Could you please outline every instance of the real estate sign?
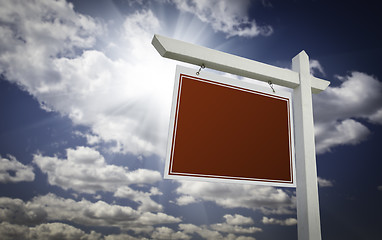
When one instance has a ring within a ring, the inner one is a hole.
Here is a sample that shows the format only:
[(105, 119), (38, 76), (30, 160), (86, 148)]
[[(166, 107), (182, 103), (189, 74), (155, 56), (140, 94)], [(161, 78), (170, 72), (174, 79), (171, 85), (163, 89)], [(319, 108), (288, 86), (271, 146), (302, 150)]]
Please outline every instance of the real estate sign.
[(273, 92), (269, 86), (261, 86), (238, 79), (231, 79), (205, 71), (196, 76), (196, 70), (177, 66), (170, 123), (165, 173), (165, 178), (213, 181), (254, 183), (264, 185), (296, 187), (295, 175), (294, 144), (291, 93), (286, 91)]

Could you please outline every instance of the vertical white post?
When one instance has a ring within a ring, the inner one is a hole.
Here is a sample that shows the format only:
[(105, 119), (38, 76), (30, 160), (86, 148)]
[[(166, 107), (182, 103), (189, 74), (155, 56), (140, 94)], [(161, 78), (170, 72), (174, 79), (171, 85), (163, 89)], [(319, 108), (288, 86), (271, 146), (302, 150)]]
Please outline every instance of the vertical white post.
[(311, 77), (309, 63), (309, 56), (303, 51), (292, 59), (292, 70), (299, 73), (300, 81), (300, 85), (293, 90), (293, 100), (295, 128), (296, 166), (296, 175), (297, 181), (296, 186), (297, 204), (298, 236), (298, 240), (321, 240), (321, 233), (319, 207), (318, 190), (316, 164), (316, 160), (314, 134), (314, 128), (312, 102)]

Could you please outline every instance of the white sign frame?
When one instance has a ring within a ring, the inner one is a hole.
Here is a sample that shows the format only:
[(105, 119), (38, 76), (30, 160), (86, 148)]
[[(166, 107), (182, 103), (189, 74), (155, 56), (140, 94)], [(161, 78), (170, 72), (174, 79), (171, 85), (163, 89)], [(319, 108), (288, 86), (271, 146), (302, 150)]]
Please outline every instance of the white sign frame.
[[(199, 75), (195, 75), (197, 70), (177, 65), (176, 70), (172, 106), (171, 108), (170, 121), (168, 136), (168, 140), (166, 157), (164, 175), (164, 179), (171, 179), (214, 182), (253, 184), (278, 187), (296, 187), (296, 173), (294, 139), (293, 108), (292, 94), (289, 92), (281, 90), (277, 90), (277, 92), (273, 92), (270, 87), (266, 87), (246, 82), (242, 80), (234, 79), (229, 78), (206, 71), (201, 71)], [(216, 176), (212, 175), (190, 174), (172, 172), (173, 151), (174, 141), (176, 134), (177, 114), (179, 101), (178, 96), (181, 87), (182, 75), (186, 75), (196, 81), (205, 81), (201, 79), (207, 80), (210, 84), (214, 84), (246, 92), (248, 92), (273, 98), (280, 100), (287, 101), (288, 111), (289, 141), (290, 157), (289, 161), (291, 174), (292, 178), (290, 182), (286, 181), (265, 179), (254, 179), (256, 178), (247, 179), (238, 177)]]

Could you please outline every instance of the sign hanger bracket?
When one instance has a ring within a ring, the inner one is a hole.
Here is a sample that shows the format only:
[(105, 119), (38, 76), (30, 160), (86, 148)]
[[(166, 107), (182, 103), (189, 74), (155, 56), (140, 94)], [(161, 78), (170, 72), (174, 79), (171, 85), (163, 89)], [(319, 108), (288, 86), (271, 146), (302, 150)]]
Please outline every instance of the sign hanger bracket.
[[(291, 70), (270, 65), (216, 50), (201, 46), (170, 38), (155, 34), (152, 40), (152, 44), (162, 57), (180, 61), (200, 66), (203, 64), (208, 68), (241, 76), (265, 82), (272, 81), (271, 83), (293, 89), (300, 85), (300, 78), (299, 73)], [(330, 82), (310, 75), (311, 87), (312, 93), (318, 93), (326, 89)]]

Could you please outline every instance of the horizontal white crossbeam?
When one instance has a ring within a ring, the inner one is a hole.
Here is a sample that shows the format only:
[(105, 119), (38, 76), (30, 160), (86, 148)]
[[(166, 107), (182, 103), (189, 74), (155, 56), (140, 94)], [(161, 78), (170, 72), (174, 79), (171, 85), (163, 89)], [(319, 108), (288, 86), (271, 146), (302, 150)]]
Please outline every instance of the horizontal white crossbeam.
[[(295, 89), (300, 83), (299, 73), (293, 71), (288, 69), (277, 67), (263, 63), (241, 57), (204, 47), (181, 41), (158, 35), (154, 35), (152, 42), (153, 45), (162, 57), (181, 61), (200, 66), (203, 64), (208, 68), (258, 80), (266, 82), (270, 81), (274, 84)], [(311, 76), (312, 93), (318, 93), (326, 89), (330, 82), (328, 81)]]

